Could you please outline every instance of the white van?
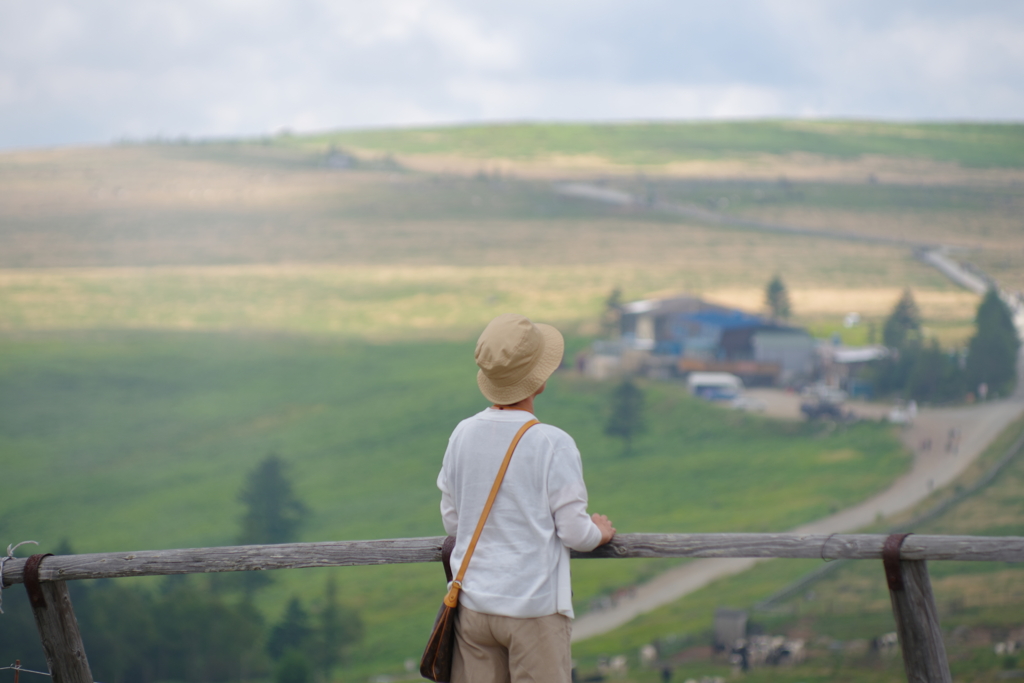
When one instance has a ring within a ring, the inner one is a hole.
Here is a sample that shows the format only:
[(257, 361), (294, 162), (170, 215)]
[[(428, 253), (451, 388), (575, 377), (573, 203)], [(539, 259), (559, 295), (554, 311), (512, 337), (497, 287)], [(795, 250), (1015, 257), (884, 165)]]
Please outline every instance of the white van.
[(694, 395), (708, 400), (725, 401), (730, 401), (738, 397), (743, 388), (742, 380), (737, 376), (730, 373), (718, 372), (692, 372), (688, 377), (687, 382), (688, 390)]

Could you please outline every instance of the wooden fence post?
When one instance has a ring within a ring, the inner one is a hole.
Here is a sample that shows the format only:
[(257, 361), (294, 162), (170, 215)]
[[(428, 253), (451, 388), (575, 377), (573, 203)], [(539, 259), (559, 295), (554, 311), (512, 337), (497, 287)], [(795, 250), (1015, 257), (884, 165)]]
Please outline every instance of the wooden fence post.
[(39, 565), (48, 554), (41, 554), (30, 557), (25, 566), (25, 583), (44, 650), (50, 674), (54, 683), (94, 683), (66, 584), (62, 581), (40, 583), (39, 578)]
[(938, 614), (925, 560), (912, 561), (900, 560), (900, 546), (908, 534), (894, 534), (886, 540), (883, 552), (883, 560), (907, 678), (910, 683), (951, 683), (951, 676), (938, 618)]

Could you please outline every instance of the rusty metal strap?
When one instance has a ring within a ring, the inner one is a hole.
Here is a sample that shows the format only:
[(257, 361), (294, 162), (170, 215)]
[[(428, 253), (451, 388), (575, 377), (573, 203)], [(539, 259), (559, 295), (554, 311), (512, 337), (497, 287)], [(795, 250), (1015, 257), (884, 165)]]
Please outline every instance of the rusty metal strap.
[(913, 535), (910, 533), (903, 533), (901, 534), (892, 534), (887, 537), (883, 545), (882, 558), (888, 585), (890, 591), (902, 591), (904, 586), (901, 568), (900, 552), (903, 543), (908, 536)]
[(39, 575), (39, 568), (43, 559), (48, 556), (52, 556), (52, 553), (44, 553), (30, 556), (24, 566), (24, 582), (32, 605), (34, 609), (42, 609), (46, 607), (46, 603), (41, 589)]

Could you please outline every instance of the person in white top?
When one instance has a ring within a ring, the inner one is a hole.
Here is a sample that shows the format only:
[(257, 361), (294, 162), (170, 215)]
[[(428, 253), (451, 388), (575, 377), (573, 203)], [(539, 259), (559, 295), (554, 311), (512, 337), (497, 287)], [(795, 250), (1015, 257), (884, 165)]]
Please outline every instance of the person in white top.
[[(572, 610), (569, 550), (589, 551), (613, 539), (616, 530), (604, 515), (589, 515), (580, 454), (572, 438), (559, 428), (540, 423), (527, 431), (517, 446), (462, 583), (451, 683), (477, 683), (521, 681), (569, 682), (571, 678), (570, 645)], [(441, 512), (446, 533), (457, 538), (451, 561), (452, 573), (457, 575), (492, 484), (510, 442), (523, 424), (534, 419), (534, 399), (544, 391), (547, 379), (560, 364), (565, 346), (561, 334), (551, 326), (533, 323), (520, 315), (508, 314), (496, 317), (485, 329), (477, 343), (478, 387), (493, 405), (460, 423), (451, 435), (437, 483), (442, 495)]]

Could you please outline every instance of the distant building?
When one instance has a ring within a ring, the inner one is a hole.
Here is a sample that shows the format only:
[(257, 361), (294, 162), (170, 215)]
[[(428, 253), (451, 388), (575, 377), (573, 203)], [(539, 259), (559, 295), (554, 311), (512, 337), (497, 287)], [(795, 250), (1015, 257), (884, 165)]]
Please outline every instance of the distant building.
[(357, 159), (352, 155), (345, 151), (332, 146), (328, 151), (325, 160), (325, 164), (328, 168), (340, 170), (349, 169), (353, 168), (357, 166)]
[(755, 332), (751, 339), (751, 343), (755, 360), (762, 363), (773, 363), (779, 366), (779, 383), (790, 384), (802, 378), (808, 378), (814, 373), (816, 361), (815, 352), (818, 343), (805, 331), (793, 328), (784, 329), (762, 330)]
[(815, 365), (815, 341), (806, 331), (739, 310), (713, 304), (691, 295), (671, 298), (636, 301), (621, 306), (620, 339), (604, 349), (613, 353), (642, 352), (649, 356), (645, 366), (656, 375), (698, 372), (726, 372), (739, 376), (749, 385), (797, 382), (812, 375)]
[(714, 615), (714, 644), (716, 648), (729, 650), (733, 648), (738, 640), (746, 639), (748, 615), (746, 611), (726, 608), (717, 608)]
[(824, 344), (817, 349), (824, 381), (831, 386), (844, 390), (852, 397), (871, 398), (871, 383), (862, 376), (867, 368), (874, 363), (889, 357), (890, 353), (889, 349), (881, 345), (853, 347), (834, 344)]
[(704, 311), (728, 311), (726, 308), (705, 302), (695, 297), (683, 296), (667, 299), (657, 299), (637, 301), (625, 304), (621, 307), (620, 326), (620, 337), (626, 345), (636, 349), (671, 354), (682, 350), (678, 345), (681, 337), (686, 336), (685, 331), (680, 328), (686, 317)]

